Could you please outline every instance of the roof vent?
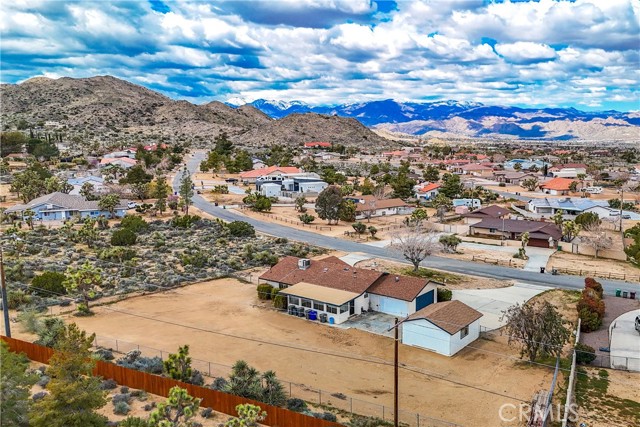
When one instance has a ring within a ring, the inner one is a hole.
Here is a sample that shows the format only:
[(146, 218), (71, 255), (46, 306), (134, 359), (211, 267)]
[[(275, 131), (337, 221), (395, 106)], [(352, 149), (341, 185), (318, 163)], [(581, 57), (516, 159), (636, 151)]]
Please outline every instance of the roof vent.
[(328, 268), (326, 267), (324, 267), (323, 270), (324, 273), (328, 272)]
[(397, 276), (395, 276), (395, 282), (399, 282), (399, 277)]
[(305, 270), (309, 268), (310, 266), (311, 260), (309, 259), (299, 259), (298, 262), (298, 268), (302, 270)]

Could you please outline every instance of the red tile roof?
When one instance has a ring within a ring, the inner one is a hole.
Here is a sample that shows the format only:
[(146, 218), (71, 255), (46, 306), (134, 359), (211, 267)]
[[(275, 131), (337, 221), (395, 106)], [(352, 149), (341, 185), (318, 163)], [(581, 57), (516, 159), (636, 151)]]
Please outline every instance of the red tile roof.
[(284, 174), (290, 174), (299, 173), (302, 171), (298, 168), (294, 167), (289, 167), (272, 166), (268, 167), (244, 172), (240, 174), (240, 178), (244, 179), (249, 178), (256, 178), (270, 174), (274, 172), (278, 171)]
[(306, 142), (305, 144), (304, 142), (304, 146), (308, 148), (322, 147), (323, 148), (329, 148), (333, 145), (329, 142)]
[(431, 304), (424, 308), (409, 316), (405, 322), (414, 320), (425, 319), (451, 335), (455, 334), (464, 328), (482, 317), (482, 314), (476, 310), (457, 300), (453, 300)]
[(441, 184), (435, 183), (429, 183), (418, 189), (417, 190), (418, 193), (426, 193), (430, 191), (434, 190), (441, 187)]
[(544, 183), (540, 184), (540, 188), (544, 189), (562, 191), (569, 191), (571, 183), (575, 181), (574, 179), (564, 178), (557, 177), (559, 178), (554, 178)]

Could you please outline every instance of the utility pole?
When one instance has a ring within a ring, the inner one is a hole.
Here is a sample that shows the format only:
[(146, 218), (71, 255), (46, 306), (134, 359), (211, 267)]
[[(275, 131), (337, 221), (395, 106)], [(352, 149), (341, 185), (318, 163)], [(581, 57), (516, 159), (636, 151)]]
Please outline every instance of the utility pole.
[(6, 283), (4, 267), (2, 246), (0, 246), (0, 276), (1, 286), (2, 308), (4, 317), (5, 331), (5, 335), (10, 338), (11, 336), (9, 316), (8, 305), (8, 301), (6, 287)]
[(399, 427), (399, 420), (398, 407), (399, 409), (398, 388), (399, 369), (398, 360), (399, 347), (398, 330), (398, 318), (395, 318), (394, 337), (394, 401), (394, 427)]

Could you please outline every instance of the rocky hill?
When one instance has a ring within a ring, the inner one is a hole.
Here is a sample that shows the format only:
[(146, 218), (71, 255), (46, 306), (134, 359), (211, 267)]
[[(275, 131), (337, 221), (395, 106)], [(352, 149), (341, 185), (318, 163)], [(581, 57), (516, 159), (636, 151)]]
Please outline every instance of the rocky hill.
[(328, 106), (311, 106), (299, 101), (269, 101), (260, 99), (249, 104), (277, 119), (290, 115), (310, 112), (356, 118), (366, 126), (389, 133), (431, 137), (436, 136), (482, 138), (505, 138), (559, 140), (599, 140), (640, 141), (640, 112), (601, 111), (587, 112), (571, 108), (554, 108), (530, 109), (506, 106), (492, 106), (471, 102), (444, 101), (419, 103), (385, 100)]
[(141, 142), (154, 142), (160, 139), (167, 141), (190, 141), (199, 146), (205, 146), (221, 132), (226, 132), (233, 141), (249, 146), (259, 146), (272, 142), (296, 144), (316, 139), (349, 145), (361, 145), (373, 142), (383, 145), (390, 142), (378, 136), (355, 120), (321, 116), (314, 114), (275, 120), (253, 106), (247, 105), (235, 108), (217, 101), (198, 105), (183, 100), (177, 101), (138, 85), (109, 76), (98, 76), (80, 79), (68, 78), (53, 79), (45, 78), (34, 78), (17, 85), (7, 84), (0, 85), (0, 94), (2, 101), (2, 121), (6, 130), (17, 126), (21, 123), (39, 133), (59, 133), (71, 147), (74, 141), (91, 142), (109, 146), (119, 146)]

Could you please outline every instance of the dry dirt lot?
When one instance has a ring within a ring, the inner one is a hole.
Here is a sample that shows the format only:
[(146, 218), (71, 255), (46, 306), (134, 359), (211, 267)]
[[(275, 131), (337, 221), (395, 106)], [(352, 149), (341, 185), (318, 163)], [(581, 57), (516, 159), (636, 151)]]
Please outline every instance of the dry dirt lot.
[[(179, 345), (189, 343), (193, 357), (229, 366), (239, 359), (244, 359), (261, 371), (274, 369), (280, 378), (388, 406), (392, 406), (393, 343), (391, 339), (355, 330), (343, 330), (292, 317), (269, 309), (256, 299), (255, 286), (241, 284), (232, 278), (193, 285), (169, 292), (130, 299), (107, 306), (96, 307), (96, 315), (88, 318), (68, 317), (88, 331), (159, 349), (175, 351)], [(497, 409), (506, 402), (528, 401), (536, 390), (549, 386), (552, 371), (543, 367), (531, 367), (499, 354), (515, 357), (516, 351), (508, 347), (502, 338), (492, 341), (480, 339), (472, 345), (478, 349), (467, 348), (451, 359), (416, 348), (401, 346), (400, 362), (414, 371), (400, 369), (400, 402), (403, 410), (469, 425), (500, 425)], [(473, 403), (460, 406), (461, 401)]]
[(513, 252), (494, 251), (471, 248), (466, 248), (458, 247), (457, 253), (452, 254), (444, 252), (437, 255), (441, 256), (463, 260), (480, 262), (477, 258), (486, 259), (488, 263), (493, 263), (497, 261), (500, 265), (507, 265), (513, 268), (523, 268), (527, 261), (524, 260), (513, 258), (513, 254), (517, 253), (517, 248), (513, 247)]
[(609, 273), (615, 273), (616, 275), (623, 274), (630, 276), (632, 282), (640, 277), (640, 269), (627, 262), (601, 258), (597, 259), (593, 257), (589, 256), (570, 253), (557, 251), (549, 259), (547, 266), (549, 270), (552, 266), (555, 268), (564, 268), (574, 270), (583, 270), (591, 272), (598, 272), (601, 277)]

